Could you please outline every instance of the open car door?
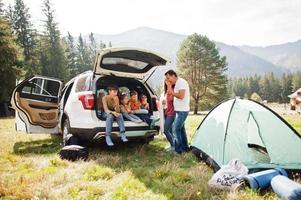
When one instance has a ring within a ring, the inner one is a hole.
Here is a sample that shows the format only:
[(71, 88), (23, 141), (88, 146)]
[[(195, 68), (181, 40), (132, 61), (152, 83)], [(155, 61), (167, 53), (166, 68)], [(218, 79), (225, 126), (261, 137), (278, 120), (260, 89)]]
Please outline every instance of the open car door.
[(107, 48), (102, 50), (98, 53), (93, 72), (95, 74), (110, 75), (122, 77), (136, 78), (142, 80), (146, 78), (146, 77), (151, 71), (160, 66), (165, 66), (167, 62), (167, 59), (153, 52), (146, 50), (135, 48)]
[(15, 109), (16, 113), (16, 131), (24, 131), (28, 133), (58, 133), (58, 97), (61, 91), (62, 85), (63, 85), (61, 81), (57, 79), (40, 76), (35, 76), (25, 80), (17, 85), (13, 92), (11, 99), (11, 106)]

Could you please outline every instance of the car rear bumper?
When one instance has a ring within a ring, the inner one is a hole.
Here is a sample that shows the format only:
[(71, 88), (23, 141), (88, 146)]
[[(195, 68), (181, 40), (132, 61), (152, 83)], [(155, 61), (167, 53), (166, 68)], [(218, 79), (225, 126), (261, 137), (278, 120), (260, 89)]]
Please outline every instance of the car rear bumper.
[[(105, 137), (105, 127), (96, 127), (91, 129), (75, 128), (70, 128), (70, 133), (77, 136), (81, 139), (85, 140), (90, 141), (98, 140), (104, 137)], [(136, 126), (138, 127), (126, 127), (126, 131), (125, 133), (128, 138), (128, 139), (132, 139), (143, 138), (151, 137), (158, 134), (160, 127), (156, 126), (152, 129), (151, 129), (147, 126), (140, 127)], [(119, 137), (119, 128), (117, 127), (113, 127), (112, 130), (112, 138), (116, 138)]]

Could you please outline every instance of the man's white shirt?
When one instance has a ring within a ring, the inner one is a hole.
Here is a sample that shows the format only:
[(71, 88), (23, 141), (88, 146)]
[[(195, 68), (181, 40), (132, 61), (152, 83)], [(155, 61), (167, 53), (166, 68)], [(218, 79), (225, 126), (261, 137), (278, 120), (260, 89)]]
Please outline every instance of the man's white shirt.
[(185, 90), (185, 94), (183, 99), (180, 99), (176, 97), (174, 97), (174, 107), (175, 111), (189, 111), (190, 109), (190, 93), (189, 86), (187, 82), (187, 81), (182, 78), (179, 77), (175, 83), (174, 92), (177, 93), (180, 91), (178, 90)]

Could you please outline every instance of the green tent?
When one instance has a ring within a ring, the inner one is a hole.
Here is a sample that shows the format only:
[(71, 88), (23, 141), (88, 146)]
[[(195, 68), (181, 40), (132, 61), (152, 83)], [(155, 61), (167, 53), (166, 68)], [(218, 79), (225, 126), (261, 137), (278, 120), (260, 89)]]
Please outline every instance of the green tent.
[(227, 164), (231, 159), (236, 158), (243, 162), (249, 169), (256, 169), (280, 167), (287, 169), (301, 169), (301, 137), (286, 121), (273, 111), (267, 107), (255, 101), (235, 98), (237, 99), (231, 99), (221, 103), (212, 110), (204, 119), (198, 128), (192, 142), (192, 148), (194, 153), (199, 156), (209, 164), (216, 170), (222, 165)]

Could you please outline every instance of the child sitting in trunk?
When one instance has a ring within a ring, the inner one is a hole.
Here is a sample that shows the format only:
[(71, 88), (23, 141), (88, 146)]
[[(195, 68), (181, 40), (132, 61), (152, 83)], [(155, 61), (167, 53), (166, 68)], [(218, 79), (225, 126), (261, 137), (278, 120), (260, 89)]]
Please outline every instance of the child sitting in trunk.
[[(142, 104), (138, 99), (138, 93), (135, 91), (131, 91), (130, 94), (131, 98), (129, 102), (129, 104), (134, 114), (138, 116), (141, 120), (147, 123), (150, 127), (152, 129), (157, 121), (159, 121), (159, 117), (158, 119), (153, 119), (153, 121), (150, 117), (149, 110), (145, 109), (145, 100), (143, 100), (144, 104), (142, 106)], [(147, 102), (147, 98), (146, 97), (146, 102)], [(147, 97), (145, 95), (143, 96)], [(148, 106), (148, 103), (147, 104)], [(148, 107), (149, 109), (149, 106)]]
[(129, 104), (134, 114), (147, 114), (150, 112), (146, 109), (141, 108), (141, 101), (139, 101), (138, 97), (138, 93), (134, 90), (130, 92), (130, 97), (131, 97), (129, 101)]
[(129, 120), (134, 122), (139, 123), (143, 122), (138, 116), (134, 115), (129, 104), (129, 100), (126, 94), (122, 94), (120, 98), (121, 105), (120, 106), (123, 117)]
[(149, 111), (149, 103), (147, 101), (147, 96), (143, 94), (142, 94), (140, 98), (141, 102), (141, 106), (140, 107), (141, 109), (145, 109)]

